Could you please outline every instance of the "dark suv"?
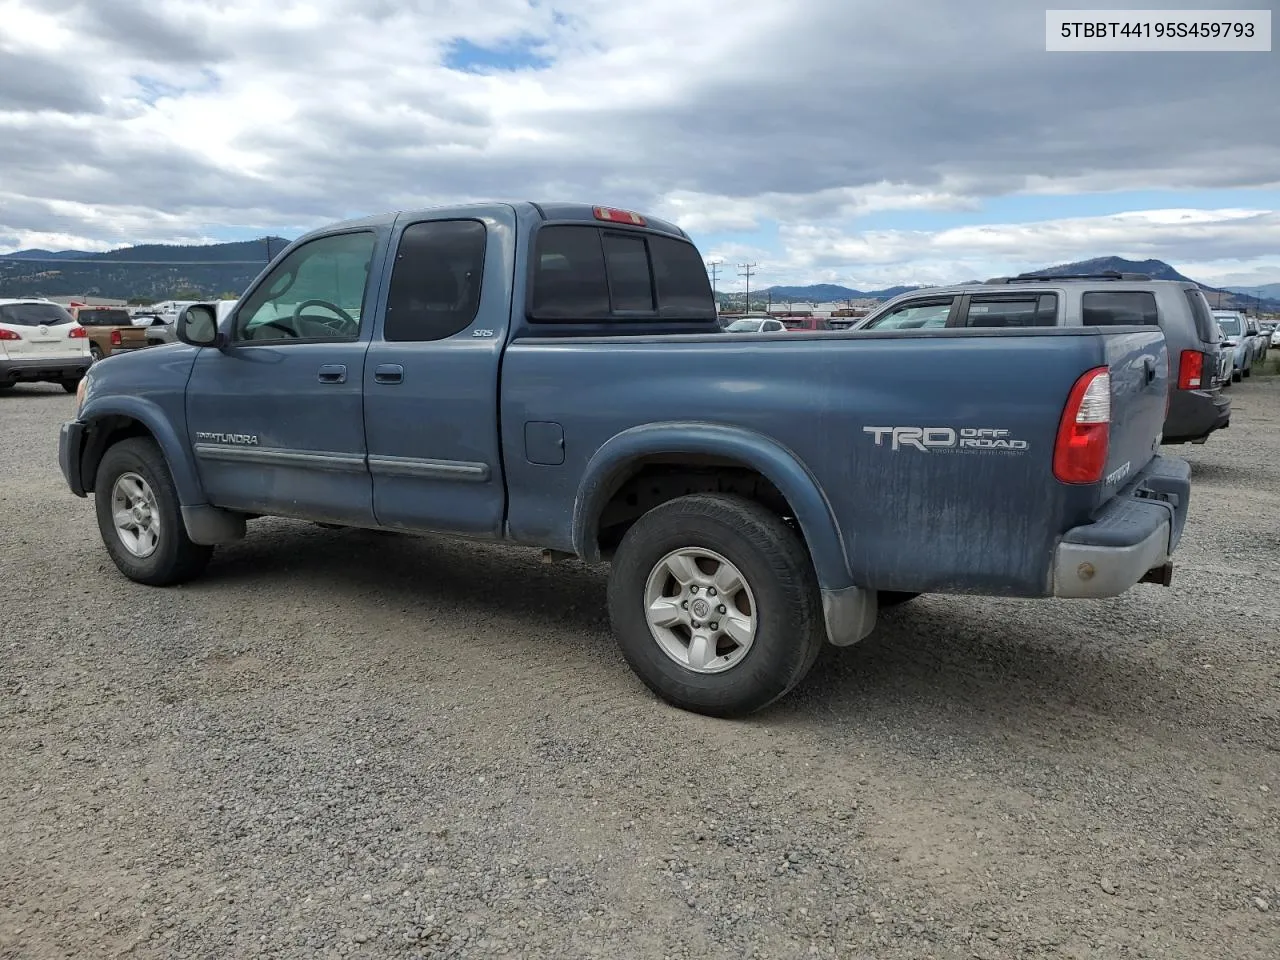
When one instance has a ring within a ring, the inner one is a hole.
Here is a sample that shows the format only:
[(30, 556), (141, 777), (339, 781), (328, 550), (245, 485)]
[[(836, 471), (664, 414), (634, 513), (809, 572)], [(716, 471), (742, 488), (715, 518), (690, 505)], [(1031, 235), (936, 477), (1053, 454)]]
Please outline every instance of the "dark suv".
[(1164, 426), (1163, 443), (1203, 443), (1213, 431), (1230, 426), (1230, 399), (1223, 393), (1219, 370), (1221, 333), (1202, 290), (1193, 282), (1154, 280), (1143, 274), (1109, 272), (1103, 274), (1044, 277), (1026, 275), (988, 280), (984, 283), (918, 289), (892, 299), (854, 326), (854, 330), (1058, 326), (1159, 326), (1165, 336), (1172, 371), (1169, 408)]

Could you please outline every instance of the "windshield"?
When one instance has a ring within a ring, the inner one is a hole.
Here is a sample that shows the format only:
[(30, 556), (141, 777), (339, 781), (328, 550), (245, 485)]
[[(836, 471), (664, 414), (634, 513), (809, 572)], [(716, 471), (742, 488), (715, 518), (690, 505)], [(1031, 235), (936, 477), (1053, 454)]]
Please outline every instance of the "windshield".
[(17, 326), (62, 325), (74, 322), (69, 313), (59, 305), (51, 303), (17, 303), (0, 306), (0, 322)]
[(727, 332), (759, 332), (762, 326), (764, 321), (756, 319), (740, 319), (730, 324), (726, 329)]
[(1235, 336), (1239, 336), (1241, 332), (1241, 325), (1239, 319), (1235, 317), (1228, 317), (1220, 316), (1216, 318), (1219, 325), (1225, 335), (1230, 337)]

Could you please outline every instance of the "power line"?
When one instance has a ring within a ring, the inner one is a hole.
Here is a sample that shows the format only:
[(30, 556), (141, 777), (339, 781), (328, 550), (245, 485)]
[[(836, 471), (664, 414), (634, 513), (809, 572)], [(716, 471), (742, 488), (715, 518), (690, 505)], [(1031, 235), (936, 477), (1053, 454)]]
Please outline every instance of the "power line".
[(746, 284), (745, 297), (745, 304), (744, 313), (750, 313), (750, 279), (757, 265), (756, 263), (744, 264), (738, 264), (739, 269), (739, 276), (745, 277)]
[(724, 262), (719, 260), (708, 261), (707, 265), (713, 290), (713, 300), (716, 298), (718, 271), (719, 266)]

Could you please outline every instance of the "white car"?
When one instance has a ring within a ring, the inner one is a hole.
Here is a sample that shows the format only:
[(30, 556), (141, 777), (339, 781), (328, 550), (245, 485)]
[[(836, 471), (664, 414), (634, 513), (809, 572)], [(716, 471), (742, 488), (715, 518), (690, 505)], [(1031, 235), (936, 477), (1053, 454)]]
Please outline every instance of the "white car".
[(1280, 347), (1280, 326), (1277, 326), (1270, 336), (1271, 347)]
[(724, 328), (727, 333), (746, 332), (779, 333), (786, 332), (786, 328), (781, 321), (773, 319), (749, 317), (735, 320)]
[(89, 339), (85, 330), (62, 306), (41, 298), (0, 299), (0, 390), (5, 390), (19, 382), (59, 382), (68, 393), (73, 393), (92, 362)]

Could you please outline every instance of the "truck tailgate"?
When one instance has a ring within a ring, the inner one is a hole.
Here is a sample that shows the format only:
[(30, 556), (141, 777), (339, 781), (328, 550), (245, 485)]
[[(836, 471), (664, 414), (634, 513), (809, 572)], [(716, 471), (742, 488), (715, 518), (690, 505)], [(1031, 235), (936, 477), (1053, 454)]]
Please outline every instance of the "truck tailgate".
[(1163, 334), (1156, 329), (1149, 332), (1128, 332), (1106, 335), (1105, 357), (1111, 380), (1111, 425), (1107, 459), (1102, 483), (1098, 485), (1096, 504), (1111, 498), (1148, 464), (1156, 454), (1166, 413), (1170, 374), (1168, 353)]

